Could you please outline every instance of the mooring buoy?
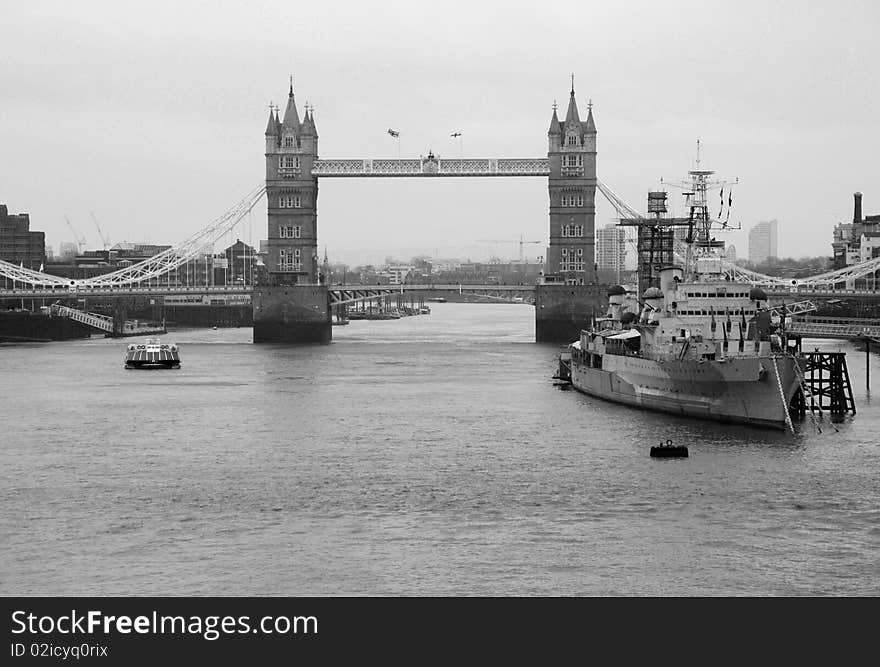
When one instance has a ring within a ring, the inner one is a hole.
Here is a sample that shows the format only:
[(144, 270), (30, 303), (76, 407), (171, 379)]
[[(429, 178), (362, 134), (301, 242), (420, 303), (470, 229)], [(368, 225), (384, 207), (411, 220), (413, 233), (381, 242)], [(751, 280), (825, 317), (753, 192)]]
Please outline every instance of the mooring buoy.
[(667, 440), (665, 444), (661, 444), (658, 446), (652, 446), (650, 449), (650, 457), (665, 458), (688, 457), (689, 455), (687, 447), (682, 445), (677, 446), (672, 444), (672, 440)]

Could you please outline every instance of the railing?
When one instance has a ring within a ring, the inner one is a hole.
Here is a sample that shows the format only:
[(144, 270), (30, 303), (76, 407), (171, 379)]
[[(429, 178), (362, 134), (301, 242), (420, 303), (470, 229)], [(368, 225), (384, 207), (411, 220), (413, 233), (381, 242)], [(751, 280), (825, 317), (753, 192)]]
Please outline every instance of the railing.
[(823, 317), (817, 317), (808, 315), (802, 320), (796, 320), (799, 322), (815, 324), (832, 324), (853, 326), (880, 327), (880, 319), (866, 318), (845, 318)]
[(250, 294), (253, 290), (253, 286), (242, 286), (238, 285), (222, 286), (163, 286), (159, 285), (150, 287), (104, 286), (96, 286), (82, 285), (71, 287), (63, 285), (58, 287), (46, 288), (0, 290), (0, 298), (73, 298), (79, 296), (143, 295), (188, 294), (196, 293), (229, 294)]

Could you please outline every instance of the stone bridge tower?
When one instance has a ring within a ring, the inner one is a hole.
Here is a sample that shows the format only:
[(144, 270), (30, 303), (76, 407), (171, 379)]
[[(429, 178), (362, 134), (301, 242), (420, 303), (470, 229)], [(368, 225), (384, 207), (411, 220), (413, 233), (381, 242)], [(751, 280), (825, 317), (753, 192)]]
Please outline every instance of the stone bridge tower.
[(266, 189), (268, 207), (267, 254), (267, 284), (256, 287), (253, 295), (254, 317), (254, 342), (329, 342), (332, 332), (328, 294), (319, 274), (317, 244), (317, 211), (318, 179), (313, 174), (313, 165), (318, 156), (318, 139), (313, 110), (306, 107), (301, 121), (296, 106), (292, 80), (283, 119), (279, 118), (277, 109), (270, 111), (265, 133)]
[(298, 114), (291, 82), (286, 109), (282, 121), (270, 110), (266, 133), (266, 191), (268, 203), (268, 248), (267, 267), (270, 286), (291, 285), (313, 285), (318, 283), (317, 226), (317, 208), (318, 178), (312, 175), (312, 166), (317, 157), (318, 137), (312, 111), (307, 106), (301, 121)]
[(579, 337), (581, 329), (589, 327), (592, 318), (602, 313), (605, 306), (605, 289), (596, 284), (595, 253), (595, 212), (597, 133), (590, 102), (586, 121), (580, 120), (573, 82), (565, 121), (560, 121), (554, 107), (548, 132), (549, 194), (549, 244), (544, 284), (536, 286), (536, 342), (571, 342)]
[(580, 121), (573, 84), (564, 123), (559, 121), (554, 107), (548, 134), (548, 145), (550, 216), (549, 247), (547, 267), (549, 273), (555, 274), (568, 285), (584, 285), (596, 282), (595, 257), (596, 128), (590, 102), (586, 121)]

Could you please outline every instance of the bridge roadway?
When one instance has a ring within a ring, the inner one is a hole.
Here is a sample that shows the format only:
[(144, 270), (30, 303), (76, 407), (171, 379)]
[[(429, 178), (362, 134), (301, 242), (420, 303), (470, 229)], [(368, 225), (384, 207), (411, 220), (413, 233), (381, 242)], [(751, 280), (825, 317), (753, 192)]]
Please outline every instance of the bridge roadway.
[[(73, 288), (62, 286), (50, 288), (0, 290), (0, 299), (38, 298), (43, 299), (67, 299), (85, 297), (192, 295), (226, 295), (251, 294), (254, 288), (250, 286), (163, 286), (141, 287), (92, 287), (80, 286)], [(328, 285), (332, 305), (362, 301), (389, 295), (416, 291), (472, 293), (501, 298), (513, 298), (519, 296), (534, 295), (535, 285), (524, 285), (414, 284), (404, 285)]]
[[(62, 286), (39, 288), (0, 289), (0, 299), (15, 298), (69, 298), (85, 296), (129, 296), (207, 294), (223, 295), (250, 294), (253, 290), (252, 286), (156, 286), (141, 287), (96, 287), (80, 286), (74, 287)], [(535, 285), (508, 285), (454, 284), (359, 285), (328, 285), (331, 295), (331, 304), (353, 302), (395, 292), (423, 291), (483, 293), (488, 295), (493, 292), (499, 297), (512, 292), (516, 296), (533, 295)], [(837, 289), (833, 290), (800, 287), (768, 287), (764, 289), (774, 300), (788, 297), (797, 298), (847, 297), (862, 299), (880, 299), (880, 291), (872, 290)], [(345, 297), (343, 293), (360, 293), (358, 298)]]
[(249, 294), (253, 291), (251, 286), (218, 286), (214, 287), (178, 286), (128, 287), (95, 287), (81, 286), (75, 287), (59, 286), (50, 288), (8, 289), (0, 291), (0, 299), (11, 298), (47, 298), (66, 299), (87, 296), (154, 296), (193, 294), (215, 294), (219, 295), (240, 294)]

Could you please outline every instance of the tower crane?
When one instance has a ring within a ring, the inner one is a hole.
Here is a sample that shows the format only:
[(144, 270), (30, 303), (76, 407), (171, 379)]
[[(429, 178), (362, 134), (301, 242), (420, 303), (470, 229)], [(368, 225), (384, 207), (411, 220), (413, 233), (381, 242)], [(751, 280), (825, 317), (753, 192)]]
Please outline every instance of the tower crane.
[(110, 245), (109, 239), (105, 237), (93, 211), (89, 212), (94, 223), (103, 246), (103, 250), (107, 250)]
[(492, 239), (482, 239), (478, 242), (491, 243), (519, 243), (519, 261), (524, 262), (524, 244), (543, 244), (542, 240), (527, 241), (523, 240), (523, 235), (520, 235), (519, 240), (514, 240), (506, 239), (502, 240)]
[(77, 244), (78, 251), (76, 252), (81, 253), (82, 251), (82, 246), (86, 246), (86, 241), (84, 237), (79, 234), (74, 227), (68, 217), (65, 213), (64, 218)]

